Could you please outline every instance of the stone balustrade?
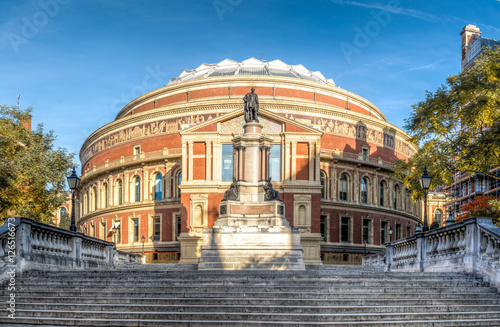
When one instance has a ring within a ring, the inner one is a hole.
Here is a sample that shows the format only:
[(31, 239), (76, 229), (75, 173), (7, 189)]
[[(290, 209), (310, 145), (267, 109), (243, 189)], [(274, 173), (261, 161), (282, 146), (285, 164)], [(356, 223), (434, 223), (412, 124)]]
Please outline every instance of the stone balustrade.
[(135, 263), (142, 263), (142, 255), (134, 255), (115, 250), (113, 243), (91, 237), (78, 232), (74, 232), (38, 222), (28, 218), (20, 217), (5, 218), (5, 223), (0, 228), (0, 273), (14, 269), (18, 274), (31, 269), (46, 270), (83, 269), (87, 268), (110, 269), (120, 264)]
[(327, 158), (332, 157), (336, 159), (342, 159), (352, 161), (358, 163), (362, 163), (372, 165), (378, 167), (383, 167), (392, 170), (395, 165), (391, 162), (385, 161), (379, 158), (370, 157), (359, 154), (351, 153), (338, 150), (322, 149), (321, 152), (322, 157)]
[[(423, 233), (418, 233), (411, 237), (386, 244), (385, 269), (389, 271), (409, 271), (444, 272), (465, 272), (478, 274), (500, 290), (500, 228), (494, 225), (491, 218), (473, 217), (451, 225)], [(362, 262), (366, 265), (373, 265), (375, 258), (368, 256)]]

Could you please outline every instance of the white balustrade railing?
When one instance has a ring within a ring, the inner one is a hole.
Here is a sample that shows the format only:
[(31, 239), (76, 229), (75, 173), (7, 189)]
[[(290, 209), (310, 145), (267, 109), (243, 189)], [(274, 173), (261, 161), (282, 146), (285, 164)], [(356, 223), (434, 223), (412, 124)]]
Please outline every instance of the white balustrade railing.
[[(474, 217), (444, 227), (416, 234), (411, 237), (386, 244), (385, 266), (387, 271), (431, 271), (476, 273), (500, 289), (500, 228), (494, 225), (491, 218)], [(365, 264), (369, 264), (368, 259)]]
[(63, 269), (74, 268), (78, 269), (91, 268), (107, 269), (112, 268), (117, 264), (132, 263), (141, 263), (142, 255), (127, 254), (127, 260), (123, 260), (125, 253), (117, 253), (113, 243), (88, 236), (78, 232), (73, 232), (22, 217), (5, 218), (4, 226), (0, 226), (0, 272), (13, 269), (21, 273), (27, 270), (36, 269)]

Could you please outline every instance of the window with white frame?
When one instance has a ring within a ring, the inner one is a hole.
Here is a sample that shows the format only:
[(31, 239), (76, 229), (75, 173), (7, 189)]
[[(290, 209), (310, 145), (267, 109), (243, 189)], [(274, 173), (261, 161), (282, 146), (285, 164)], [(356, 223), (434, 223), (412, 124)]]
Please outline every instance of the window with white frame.
[(339, 182), (339, 199), (345, 201), (349, 200), (348, 199), (348, 178), (346, 174), (342, 174), (340, 179)]
[(162, 174), (160, 173), (159, 172), (156, 176), (154, 183), (155, 183), (154, 190), (154, 196), (155, 200), (159, 200), (162, 199), (162, 195), (163, 185), (162, 180), (163, 182)]
[(269, 177), (270, 177), (272, 181), (281, 181), (281, 145), (279, 144), (273, 144), (271, 150), (270, 148), (269, 169)]
[(222, 144), (222, 165), (221, 169), (222, 169), (221, 173), (222, 181), (232, 181), (233, 179), (233, 145), (231, 144)]

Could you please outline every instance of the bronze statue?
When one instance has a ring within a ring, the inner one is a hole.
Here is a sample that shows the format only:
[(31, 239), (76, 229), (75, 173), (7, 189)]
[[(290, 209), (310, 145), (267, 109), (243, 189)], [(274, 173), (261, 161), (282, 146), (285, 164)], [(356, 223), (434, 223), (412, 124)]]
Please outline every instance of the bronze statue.
[(274, 190), (271, 182), (271, 178), (269, 178), (263, 188), (264, 188), (265, 193), (264, 198), (265, 201), (269, 201), (276, 200), (281, 201), (278, 191)]
[(252, 87), (250, 92), (245, 95), (243, 99), (245, 103), (244, 112), (245, 121), (246, 123), (253, 122), (260, 122), (258, 121), (258, 117), (259, 103), (258, 96), (255, 92), (254, 94), (255, 88)]
[(233, 177), (233, 181), (229, 189), (225, 191), (223, 201), (228, 200), (240, 201), (239, 200), (239, 194), (238, 185), (235, 177), (234, 179)]

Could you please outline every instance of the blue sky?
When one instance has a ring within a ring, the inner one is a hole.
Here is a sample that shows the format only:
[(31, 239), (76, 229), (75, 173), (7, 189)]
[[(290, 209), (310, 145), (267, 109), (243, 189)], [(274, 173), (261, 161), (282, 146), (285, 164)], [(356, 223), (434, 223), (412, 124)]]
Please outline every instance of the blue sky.
[(0, 0), (0, 104), (15, 105), (21, 93), (21, 107), (33, 106), (33, 124), (43, 123), (46, 130), (53, 129), (58, 137), (56, 144), (77, 154), (86, 137), (101, 126), (112, 121), (123, 106), (138, 95), (162, 86), (185, 69), (194, 69), (202, 63), (216, 63), (228, 58), (240, 61), (253, 57), (271, 60), (279, 59), (289, 64), (302, 64), (311, 71), (319, 70), (339, 86), (366, 98), (382, 110), (390, 122), (401, 128), (411, 111), (411, 104), (424, 99), (426, 90), (434, 91), (448, 76), (460, 72), (460, 30), (467, 24), (474, 24), (482, 30), (484, 37), (500, 39), (500, 1), (493, 0), (463, 1), (433, 1), (387, 0), (374, 1), (326, 0), (299, 1), (199, 0), (182, 1), (26, 0)]

